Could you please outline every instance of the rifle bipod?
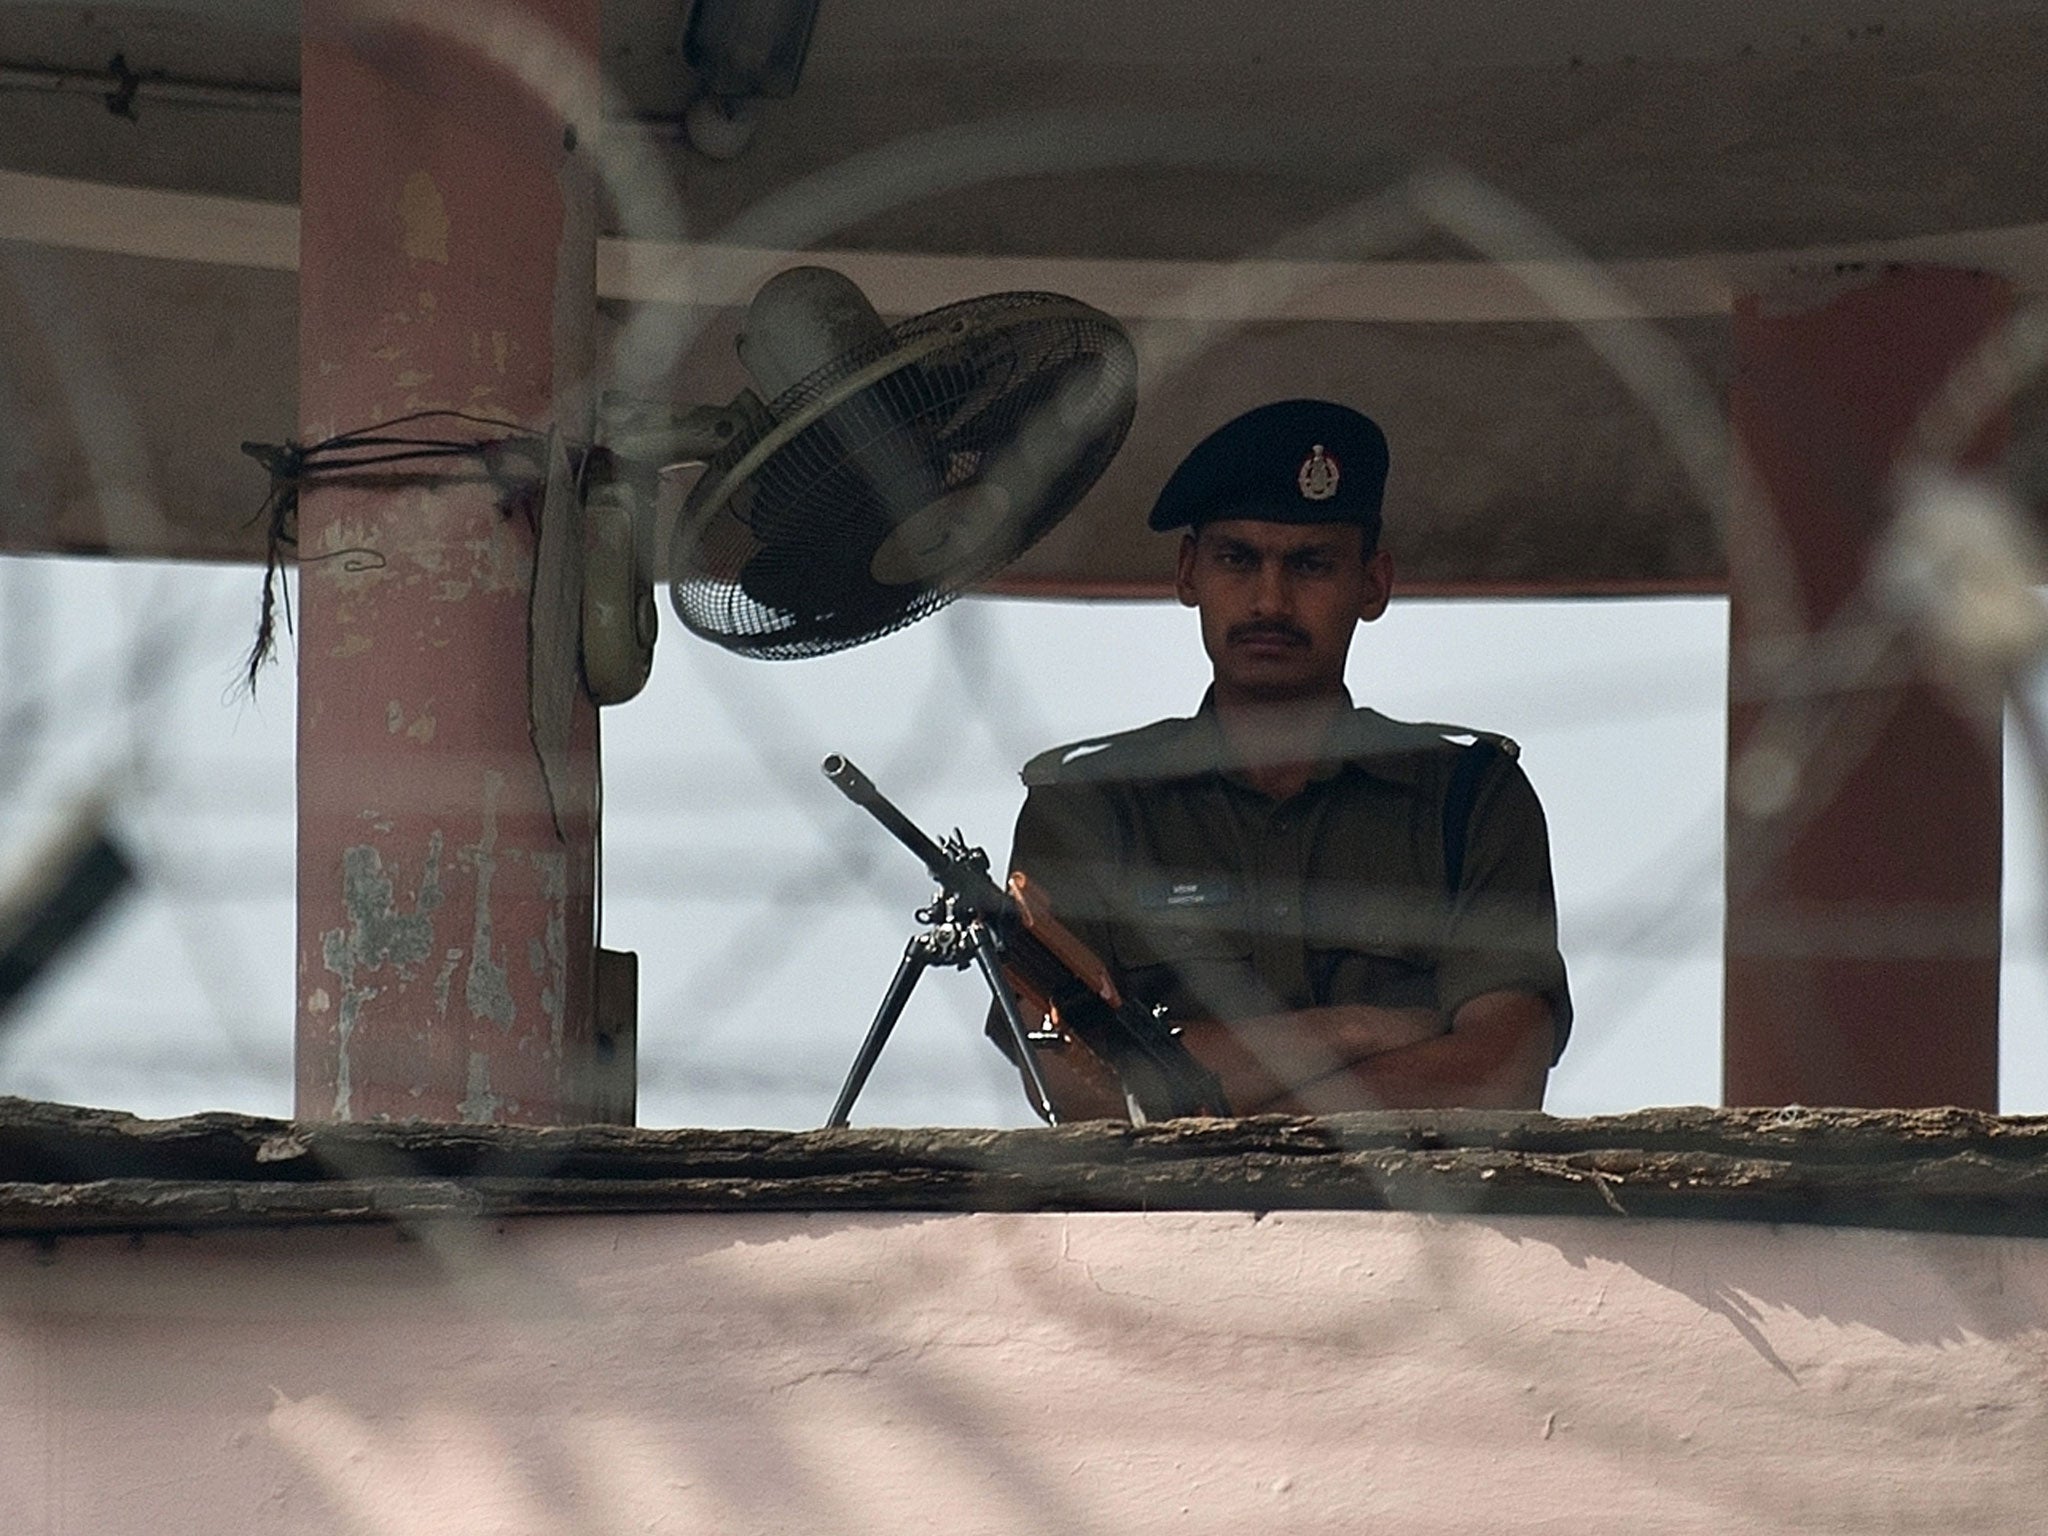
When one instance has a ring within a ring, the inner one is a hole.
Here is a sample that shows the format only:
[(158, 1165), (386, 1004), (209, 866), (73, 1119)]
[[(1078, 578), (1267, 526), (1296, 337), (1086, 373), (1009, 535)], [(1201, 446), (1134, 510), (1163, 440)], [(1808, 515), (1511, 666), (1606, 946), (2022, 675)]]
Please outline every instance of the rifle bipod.
[(930, 925), (910, 938), (898, 968), (846, 1078), (826, 1124), (827, 1128), (846, 1127), (854, 1104), (921, 976), (933, 966), (964, 970), (971, 966), (979, 967), (1039, 1103), (1045, 1106), (1049, 1122), (1059, 1123), (1015, 993), (1001, 966), (1000, 944), (986, 917), (978, 913), (962, 914), (960, 898), (942, 890), (930, 905), (916, 912), (916, 921)]

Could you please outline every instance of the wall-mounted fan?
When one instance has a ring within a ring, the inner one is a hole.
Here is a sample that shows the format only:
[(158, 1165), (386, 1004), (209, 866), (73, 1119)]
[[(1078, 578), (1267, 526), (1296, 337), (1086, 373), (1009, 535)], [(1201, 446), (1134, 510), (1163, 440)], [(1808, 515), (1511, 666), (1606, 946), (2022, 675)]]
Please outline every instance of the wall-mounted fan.
[[(739, 355), (755, 385), (727, 407), (622, 423), (607, 433), (612, 453), (626, 459), (701, 462), (705, 466), (677, 516), (668, 548), (673, 606), (688, 629), (733, 651), (761, 658), (810, 657), (859, 644), (925, 617), (1020, 556), (1074, 507), (1119, 450), (1135, 410), (1136, 362), (1132, 345), (1113, 319), (1088, 305), (1049, 293), (1004, 293), (961, 302), (888, 326), (849, 279), (827, 269), (801, 266), (772, 278), (748, 308)], [(586, 669), (592, 660), (591, 612), (640, 613), (646, 599), (586, 596)]]

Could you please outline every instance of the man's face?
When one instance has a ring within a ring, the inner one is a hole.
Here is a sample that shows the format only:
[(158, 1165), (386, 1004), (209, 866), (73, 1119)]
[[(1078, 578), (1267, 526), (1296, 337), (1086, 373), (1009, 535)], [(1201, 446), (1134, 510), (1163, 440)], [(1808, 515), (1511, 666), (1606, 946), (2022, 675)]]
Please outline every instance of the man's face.
[(1348, 523), (1292, 525), (1248, 519), (1215, 520), (1184, 537), (1179, 556), (1177, 590), (1181, 603), (1199, 610), (1203, 639), (1222, 696), (1250, 701), (1281, 702), (1330, 694), (1341, 688), (1348, 647), (1357, 622), (1374, 620), (1387, 608), (1392, 578), (1391, 558), (1383, 551), (1363, 557), (1363, 529)]

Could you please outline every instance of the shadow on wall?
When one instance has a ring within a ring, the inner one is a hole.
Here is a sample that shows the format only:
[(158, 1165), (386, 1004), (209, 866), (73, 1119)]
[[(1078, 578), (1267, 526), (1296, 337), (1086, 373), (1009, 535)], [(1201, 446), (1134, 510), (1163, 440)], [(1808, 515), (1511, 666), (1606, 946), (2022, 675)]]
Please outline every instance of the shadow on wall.
[(301, 1529), (338, 1531), (663, 1529), (893, 1531), (921, 1521), (950, 1530), (1105, 1532), (1174, 1522), (1178, 1528), (1430, 1529), (1508, 1519), (1594, 1530), (2016, 1529), (2040, 1486), (2048, 1251), (2038, 1242), (1734, 1224), (1285, 1212), (974, 1216), (676, 1215), (216, 1233), (187, 1238), (97, 1238), (0, 1250), (0, 1321), (23, 1368), (0, 1379), (7, 1482), (97, 1529), (200, 1529), (207, 1522), (283, 1508)]

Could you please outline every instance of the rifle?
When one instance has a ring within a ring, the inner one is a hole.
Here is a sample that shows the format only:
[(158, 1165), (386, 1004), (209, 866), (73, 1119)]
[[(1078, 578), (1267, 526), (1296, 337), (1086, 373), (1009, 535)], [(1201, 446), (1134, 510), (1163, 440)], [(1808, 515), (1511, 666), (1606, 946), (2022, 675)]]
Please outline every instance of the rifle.
[[(986, 852), (968, 846), (957, 830), (942, 846), (923, 833), (846, 758), (834, 753), (821, 764), (825, 776), (919, 859), (939, 886), (932, 902), (915, 915), (927, 929), (914, 935), (831, 1113), (827, 1126), (843, 1126), (918, 977), (933, 964), (982, 970), (1037, 1109), (1051, 1123), (1061, 1120), (1038, 1053), (1077, 1053), (1113, 1073), (1133, 1122), (1189, 1115), (1227, 1115), (1232, 1113), (1218, 1080), (1191, 1055), (1160, 1011), (1124, 998), (1109, 969), (1084, 942), (1054, 919), (1049, 906), (1019, 872), (1002, 888), (991, 879)], [(1035, 1025), (1026, 1021), (1025, 1008), (1038, 1016)]]

